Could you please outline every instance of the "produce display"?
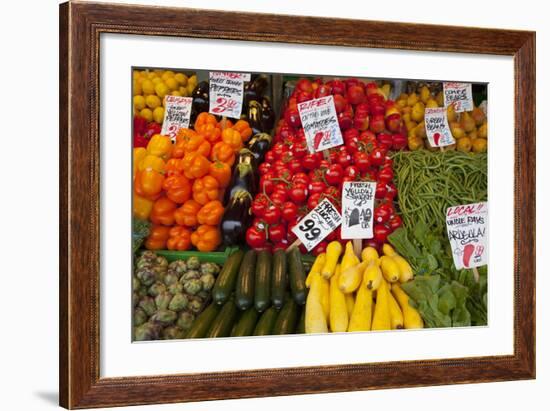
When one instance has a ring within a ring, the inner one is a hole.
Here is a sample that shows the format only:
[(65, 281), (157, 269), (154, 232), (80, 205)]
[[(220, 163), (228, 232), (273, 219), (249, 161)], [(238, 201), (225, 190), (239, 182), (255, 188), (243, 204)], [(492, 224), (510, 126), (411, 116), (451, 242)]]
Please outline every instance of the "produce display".
[[(485, 252), (488, 188), (488, 137), (485, 93), (459, 93), (455, 90), (468, 90), (469, 84), (407, 81), (406, 90), (398, 81), (381, 79), (289, 77), (277, 74), (237, 73), (211, 77), (209, 71), (144, 69), (133, 72), (133, 203), (132, 245), (133, 341), (402, 330), (487, 325), (488, 277)], [(168, 121), (166, 96), (189, 97)], [(452, 140), (434, 147), (434, 128), (427, 126), (435, 112), (439, 116), (433, 125)], [(164, 135), (162, 125), (171, 125), (175, 117), (181, 124), (172, 135)], [(303, 102), (319, 104), (307, 118)], [(361, 235), (351, 234), (348, 225), (353, 225)], [(236, 118), (224, 115), (225, 106)]]

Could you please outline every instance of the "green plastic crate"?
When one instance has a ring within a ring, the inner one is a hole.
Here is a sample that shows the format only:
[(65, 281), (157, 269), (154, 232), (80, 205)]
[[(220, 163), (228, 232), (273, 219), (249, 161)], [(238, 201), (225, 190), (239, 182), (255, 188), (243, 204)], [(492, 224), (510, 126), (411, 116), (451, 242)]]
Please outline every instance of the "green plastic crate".
[(222, 265), (231, 254), (239, 248), (237, 247), (228, 247), (222, 252), (211, 252), (189, 251), (156, 250), (155, 253), (166, 258), (170, 262), (178, 260), (185, 260), (193, 256), (198, 257), (201, 262), (211, 262)]

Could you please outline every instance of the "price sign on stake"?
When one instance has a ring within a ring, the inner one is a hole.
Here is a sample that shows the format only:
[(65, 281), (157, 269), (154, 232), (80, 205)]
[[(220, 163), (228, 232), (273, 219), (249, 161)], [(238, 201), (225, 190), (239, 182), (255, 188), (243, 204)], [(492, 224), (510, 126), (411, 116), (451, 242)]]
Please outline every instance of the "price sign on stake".
[(448, 235), (451, 246), (455, 266), (457, 269), (478, 267), (487, 264), (487, 223), (488, 211), (486, 202), (448, 207), (446, 215), (446, 223)]
[(445, 108), (453, 104), (455, 112), (460, 112), (469, 111), (473, 110), (474, 106), (472, 94), (472, 87), (471, 83), (444, 82), (443, 84), (444, 102)]
[(455, 144), (455, 140), (452, 135), (447, 119), (447, 113), (445, 108), (436, 108), (425, 108), (425, 129), (429, 142), (432, 147), (442, 147)]
[(250, 73), (218, 72), (209, 72), (209, 113), (232, 118), (239, 119), (242, 111), (243, 94), (244, 82), (250, 80)]
[(310, 251), (328, 235), (340, 225), (342, 221), (341, 215), (331, 202), (325, 199), (319, 204), (292, 228), (293, 233), (297, 236), (301, 243)]
[(174, 141), (175, 141), (177, 133), (180, 128), (187, 128), (189, 125), (192, 105), (193, 99), (190, 97), (184, 97), (167, 95), (165, 98), (165, 108), (164, 117), (161, 134), (169, 136)]
[(328, 96), (303, 102), (298, 104), (298, 110), (305, 135), (308, 149), (311, 153), (325, 150), (343, 144), (343, 140), (339, 125), (335, 108), (333, 96)]
[(376, 189), (376, 182), (344, 182), (342, 192), (342, 223), (341, 234), (343, 239), (367, 239), (373, 237), (373, 219), (374, 197)]

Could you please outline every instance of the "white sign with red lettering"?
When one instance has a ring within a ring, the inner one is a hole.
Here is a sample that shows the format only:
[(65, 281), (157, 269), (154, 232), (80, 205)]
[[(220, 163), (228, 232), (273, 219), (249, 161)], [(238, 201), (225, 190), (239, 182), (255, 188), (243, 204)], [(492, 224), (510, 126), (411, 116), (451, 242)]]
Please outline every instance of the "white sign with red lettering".
[(454, 263), (457, 269), (467, 269), (481, 266), (487, 264), (487, 240), (488, 234), (487, 230), (488, 210), (486, 201), (478, 203), (449, 207), (447, 210), (446, 221), (448, 237), (451, 245)]
[(376, 182), (359, 181), (343, 182), (342, 195), (342, 209), (343, 221), (341, 229), (341, 235), (342, 239), (369, 239), (373, 237), (373, 219), (374, 201), (376, 189)]
[(444, 81), (443, 85), (444, 102), (445, 108), (453, 104), (455, 112), (473, 111), (474, 106), (472, 94), (472, 87), (471, 83), (445, 82)]
[(325, 199), (298, 222), (292, 229), (292, 231), (306, 248), (309, 252), (312, 249), (341, 224), (342, 220), (340, 213), (329, 200)]
[(239, 119), (241, 115), (245, 81), (250, 81), (250, 73), (221, 72), (209, 72), (209, 113), (221, 116)]
[(425, 128), (428, 140), (432, 147), (442, 147), (455, 144), (455, 140), (452, 135), (447, 119), (447, 112), (445, 108), (436, 107), (438, 108), (425, 108)]
[(164, 117), (161, 134), (169, 136), (174, 141), (175, 141), (178, 130), (182, 128), (188, 128), (189, 124), (193, 99), (190, 97), (183, 97), (169, 95), (165, 97), (165, 106)]
[(311, 153), (325, 150), (343, 144), (343, 140), (337, 117), (333, 96), (328, 96), (306, 101), (298, 104), (298, 110), (305, 135), (308, 149)]

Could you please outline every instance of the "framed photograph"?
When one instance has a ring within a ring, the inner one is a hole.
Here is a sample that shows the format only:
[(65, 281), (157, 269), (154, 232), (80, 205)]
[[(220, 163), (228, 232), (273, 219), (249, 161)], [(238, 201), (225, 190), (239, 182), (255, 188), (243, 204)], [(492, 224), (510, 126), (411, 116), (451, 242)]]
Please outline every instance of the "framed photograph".
[(60, 7), (60, 405), (69, 409), (528, 379), (535, 378), (535, 32), (198, 10), (194, 9), (67, 2)]

